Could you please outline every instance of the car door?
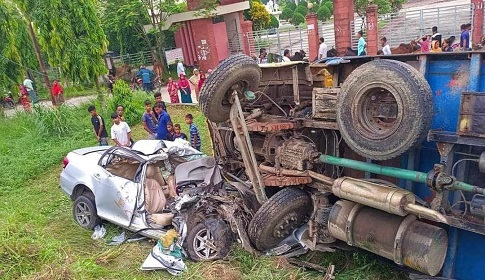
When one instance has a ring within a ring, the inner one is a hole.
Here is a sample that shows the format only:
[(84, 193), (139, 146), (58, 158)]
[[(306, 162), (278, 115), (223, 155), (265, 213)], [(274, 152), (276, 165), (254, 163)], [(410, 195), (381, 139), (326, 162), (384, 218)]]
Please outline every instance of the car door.
[[(135, 178), (131, 179), (122, 177), (113, 169), (109, 169), (113, 162), (122, 159), (126, 159), (126, 154), (121, 155), (115, 151), (114, 153), (106, 154), (100, 159), (100, 164), (97, 166), (93, 175), (93, 179), (96, 184), (96, 188), (94, 188), (95, 200), (98, 215), (102, 218), (121, 226), (128, 227), (132, 220), (137, 203), (137, 197), (139, 190), (139, 184)], [(136, 160), (133, 160), (133, 168), (136, 168)]]

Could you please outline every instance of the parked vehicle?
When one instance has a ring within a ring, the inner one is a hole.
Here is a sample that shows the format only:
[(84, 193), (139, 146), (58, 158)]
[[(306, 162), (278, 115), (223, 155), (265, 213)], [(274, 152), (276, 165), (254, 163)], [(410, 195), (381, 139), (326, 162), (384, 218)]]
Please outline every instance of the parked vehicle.
[(236, 187), (224, 183), (218, 166), (213, 157), (207, 157), (189, 146), (188, 142), (181, 140), (174, 141), (143, 140), (135, 142), (133, 148), (100, 146), (78, 149), (69, 153), (63, 161), (63, 169), (60, 176), (61, 189), (73, 200), (73, 219), (82, 227), (90, 230), (104, 221), (110, 222), (128, 230), (157, 239), (169, 229), (175, 227), (182, 235), (185, 250), (191, 259), (201, 261), (226, 257), (233, 240), (233, 235), (223, 211), (219, 206), (223, 201), (234, 204), (243, 199)]
[[(200, 94), (200, 109), (208, 119), (217, 161), (223, 166), (225, 176), (242, 182), (251, 181), (253, 191), (261, 206), (255, 213), (246, 230), (251, 250), (273, 254), (295, 255), (311, 250), (329, 251), (342, 243), (364, 249), (428, 275), (457, 279), (482, 279), (485, 274), (485, 190), (482, 185), (485, 178), (485, 149), (483, 111), (485, 100), (485, 85), (482, 75), (485, 71), (482, 52), (395, 55), (384, 58), (377, 56), (334, 58), (315, 64), (300, 62), (258, 65), (249, 57), (242, 55), (232, 56), (222, 62), (206, 80)], [(334, 86), (325, 87), (330, 76)]]
[(5, 94), (4, 96), (0, 97), (0, 104), (1, 104), (3, 108), (13, 108), (15, 107), (14, 100), (12, 94), (13, 93), (8, 93), (10, 94)]

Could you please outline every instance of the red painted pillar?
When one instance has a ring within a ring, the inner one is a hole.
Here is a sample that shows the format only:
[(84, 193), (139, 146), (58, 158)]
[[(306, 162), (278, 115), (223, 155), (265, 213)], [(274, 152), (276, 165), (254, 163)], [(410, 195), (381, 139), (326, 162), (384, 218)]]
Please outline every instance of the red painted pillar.
[(483, 32), (482, 33), (484, 22), (484, 5), (483, 0), (471, 0), (471, 1), (474, 6), (474, 10), (473, 25), (472, 42), (475, 44), (479, 44), (481, 41), (481, 39)]
[(250, 42), (254, 42), (253, 32), (252, 25), (252, 21), (241, 21), (241, 31), (243, 34), (242, 39), (241, 37), (243, 51), (246, 55), (250, 56), (252, 54), (256, 54), (256, 52), (254, 49), (254, 44), (251, 45)]
[(313, 13), (310, 13), (306, 15), (307, 30), (309, 49), (308, 50), (310, 59), (316, 58), (318, 54), (319, 44), (319, 40), (318, 21), (317, 14)]
[(378, 15), (377, 11), (379, 6), (371, 4), (366, 9), (366, 16), (367, 30), (366, 34), (367, 38), (367, 54), (370, 55), (375, 55), (377, 54), (378, 46), (378, 24), (377, 26), (378, 19)]
[(334, 25), (335, 39), (336, 49), (340, 52), (346, 52), (347, 47), (351, 47), (351, 38), (352, 34), (351, 23), (354, 19), (354, 9), (353, 0), (334, 0)]

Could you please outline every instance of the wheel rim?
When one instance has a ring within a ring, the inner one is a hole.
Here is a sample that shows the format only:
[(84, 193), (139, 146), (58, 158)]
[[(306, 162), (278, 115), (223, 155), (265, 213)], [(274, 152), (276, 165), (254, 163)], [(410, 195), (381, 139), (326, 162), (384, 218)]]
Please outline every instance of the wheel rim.
[(83, 202), (79, 202), (76, 206), (75, 211), (75, 216), (77, 221), (81, 226), (85, 226), (89, 225), (92, 219), (92, 211), (87, 204)]
[(211, 233), (207, 228), (206, 228), (199, 230), (196, 234), (194, 239), (193, 246), (194, 251), (197, 256), (202, 259), (209, 260), (216, 257), (218, 252), (216, 247), (214, 237)]
[(293, 231), (295, 229), (300, 225), (300, 222), (298, 218), (298, 214), (294, 212), (288, 214), (280, 220), (280, 221), (275, 227), (273, 231), (273, 236), (279, 238), (284, 238), (290, 235)]
[(384, 87), (373, 84), (363, 89), (364, 93), (359, 96), (352, 104), (352, 121), (356, 123), (356, 129), (367, 138), (377, 140), (384, 139), (391, 136), (398, 129), (402, 122), (403, 117), (402, 106), (402, 100), (388, 89)]

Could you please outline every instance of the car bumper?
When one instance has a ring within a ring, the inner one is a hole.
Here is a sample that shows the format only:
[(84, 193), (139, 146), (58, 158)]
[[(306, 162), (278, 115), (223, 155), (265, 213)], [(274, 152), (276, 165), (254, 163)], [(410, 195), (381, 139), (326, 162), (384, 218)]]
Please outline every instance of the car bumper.
[(76, 178), (67, 173), (68, 172), (62, 171), (60, 177), (60, 186), (64, 193), (70, 197), (71, 197), (75, 186), (77, 185), (77, 182)]

